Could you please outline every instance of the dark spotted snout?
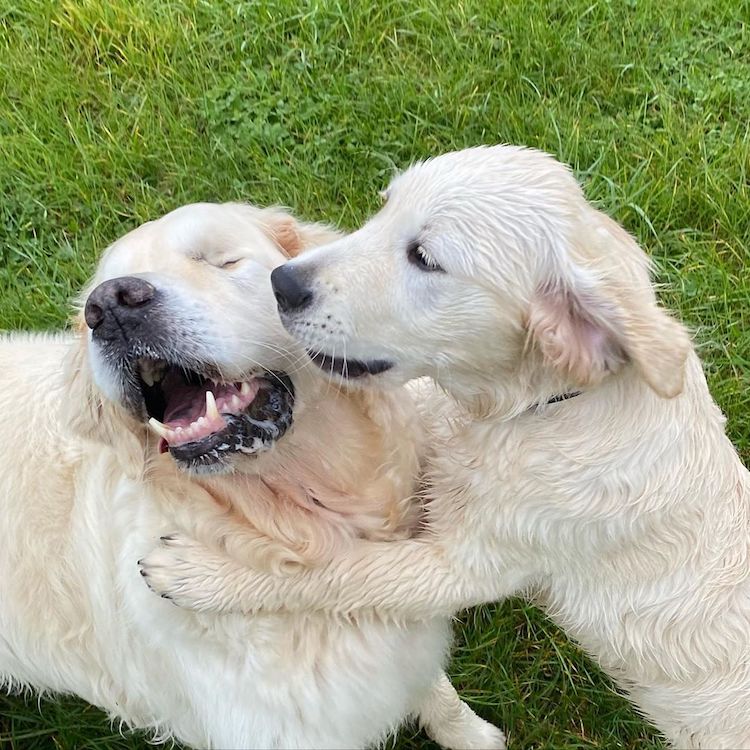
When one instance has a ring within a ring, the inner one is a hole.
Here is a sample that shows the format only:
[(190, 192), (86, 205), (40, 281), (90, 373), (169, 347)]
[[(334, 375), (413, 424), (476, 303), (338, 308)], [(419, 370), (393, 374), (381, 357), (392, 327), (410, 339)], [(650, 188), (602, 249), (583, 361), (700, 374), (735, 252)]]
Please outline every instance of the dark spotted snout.
[(156, 288), (144, 279), (133, 276), (126, 276), (105, 281), (94, 289), (87, 299), (84, 311), (85, 322), (95, 335), (107, 339), (126, 337), (139, 332), (144, 323), (144, 319), (156, 298)]

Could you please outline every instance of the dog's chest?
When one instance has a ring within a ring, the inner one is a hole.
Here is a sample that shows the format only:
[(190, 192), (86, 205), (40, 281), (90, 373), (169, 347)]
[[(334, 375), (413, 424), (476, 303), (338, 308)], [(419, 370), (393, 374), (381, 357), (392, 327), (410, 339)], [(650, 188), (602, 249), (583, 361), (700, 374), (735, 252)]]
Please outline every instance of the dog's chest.
[(562, 454), (560, 450), (531, 445), (511, 427), (504, 429), (470, 431), (459, 448), (443, 455), (433, 476), (430, 522), (440, 533), (470, 554), (476, 554), (490, 561), (497, 557), (504, 566), (510, 561), (526, 562), (533, 557), (535, 570), (555, 570), (564, 564), (591, 566), (589, 561), (616, 554), (629, 546), (645, 522), (622, 508), (623, 484), (636, 493), (626, 467), (619, 472), (604, 472), (597, 466), (586, 467)]

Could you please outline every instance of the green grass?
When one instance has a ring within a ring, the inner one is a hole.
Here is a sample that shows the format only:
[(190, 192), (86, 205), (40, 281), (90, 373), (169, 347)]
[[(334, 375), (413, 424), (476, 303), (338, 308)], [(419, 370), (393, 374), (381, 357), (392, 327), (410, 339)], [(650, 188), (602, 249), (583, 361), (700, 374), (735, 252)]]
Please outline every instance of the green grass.
[[(50, 329), (65, 324), (69, 300), (91, 271), (98, 253), (117, 236), (141, 222), (189, 201), (234, 199), (286, 204), (301, 215), (353, 228), (377, 206), (377, 194), (396, 169), (427, 155), (478, 143), (515, 142), (547, 149), (574, 166), (589, 196), (633, 232), (655, 258), (666, 301), (695, 329), (713, 393), (728, 416), (728, 429), (746, 461), (750, 456), (750, 275), (747, 271), (750, 242), (750, 4), (741, 0), (582, 1), (400, 0), (262, 1), (258, 2), (122, 0), (0, 1), (0, 328)], [(514, 748), (659, 748), (660, 742), (594, 666), (533, 607), (514, 601), (470, 613), (460, 621), (452, 674), (463, 695), (484, 715), (507, 728)], [(13, 748), (147, 748), (144, 737), (119, 734), (98, 711), (71, 698), (60, 701), (0, 697), (0, 744)], [(406, 732), (399, 743), (406, 748), (427, 746)]]

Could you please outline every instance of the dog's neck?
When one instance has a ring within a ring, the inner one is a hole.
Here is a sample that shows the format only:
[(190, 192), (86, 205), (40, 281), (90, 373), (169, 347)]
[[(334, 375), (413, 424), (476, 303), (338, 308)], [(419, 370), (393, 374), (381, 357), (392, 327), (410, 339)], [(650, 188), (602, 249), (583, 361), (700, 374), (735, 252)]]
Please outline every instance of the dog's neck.
[(252, 492), (248, 492), (248, 485), (256, 486), (285, 502), (291, 502), (334, 523), (341, 521), (352, 526), (362, 535), (371, 538), (392, 538), (416, 524), (416, 505), (409, 502), (418, 470), (417, 446), (412, 438), (419, 431), (411, 416), (407, 394), (375, 394), (364, 391), (348, 391), (340, 389), (317, 374), (308, 372), (296, 375), (297, 403), (295, 409), (295, 425), (272, 450), (248, 462), (241, 468), (242, 478), (232, 475), (201, 480), (202, 484), (251, 523), (254, 513)]
[(524, 366), (517, 371), (498, 373), (472, 371), (467, 377), (460, 373), (452, 373), (451, 377), (439, 378), (437, 382), (474, 420), (490, 420), (494, 422), (510, 420), (546, 404), (569, 399), (573, 394), (578, 395), (589, 388), (585, 388), (555, 373), (534, 367)]
[[(494, 416), (464, 421), (460, 436), (454, 435), (454, 443), (462, 446), (461, 456), (482, 454), (482, 446), (489, 444), (502, 445), (509, 463), (532, 484), (537, 497), (547, 497), (556, 514), (565, 515), (563, 510), (568, 500), (577, 513), (584, 513), (589, 501), (594, 502), (594, 497), (580, 492), (600, 482), (615, 482), (598, 499), (590, 517), (613, 520), (626, 514), (634, 519), (650, 507), (668, 515), (673, 511), (664, 504), (673, 503), (675, 512), (682, 512), (679, 507), (683, 499), (678, 492), (666, 493), (652, 492), (645, 504), (623, 503), (616, 489), (616, 479), (632, 469), (634, 476), (669, 475), (675, 462), (691, 460), (695, 463), (706, 440), (729, 444), (724, 435), (724, 418), (711, 397), (697, 356), (692, 352), (687, 361), (684, 393), (672, 399), (661, 397), (646, 383), (635, 368), (627, 366), (603, 379), (599, 384), (588, 386), (575, 398), (555, 399), (549, 389), (529, 395), (528, 400), (517, 399), (508, 412), (495, 412)], [(558, 467), (552, 474), (536, 472), (525, 463), (533, 452), (535, 465)], [(566, 483), (570, 477), (578, 477), (582, 483)], [(588, 471), (593, 478), (588, 484), (583, 479)], [(643, 452), (646, 445), (653, 445), (653, 452)]]

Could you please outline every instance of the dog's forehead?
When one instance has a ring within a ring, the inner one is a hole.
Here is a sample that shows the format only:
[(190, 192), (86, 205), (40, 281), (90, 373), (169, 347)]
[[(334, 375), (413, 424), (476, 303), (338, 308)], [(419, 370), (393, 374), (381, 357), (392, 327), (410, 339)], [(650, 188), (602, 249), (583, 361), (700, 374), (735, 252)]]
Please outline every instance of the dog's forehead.
[(435, 225), (443, 219), (449, 220), (457, 218), (464, 214), (470, 215), (475, 208), (477, 200), (486, 201), (490, 196), (491, 183), (481, 178), (475, 166), (454, 158), (458, 154), (449, 154), (415, 164), (392, 180), (384, 194), (385, 204), (381, 212), (385, 217), (398, 221), (401, 226), (408, 224), (416, 231), (419, 227), (430, 224)]
[(496, 171), (507, 158), (503, 150), (495, 148), (479, 148), (447, 153), (414, 163), (407, 169), (393, 178), (386, 192), (387, 197), (396, 194), (403, 198), (403, 193), (408, 192), (416, 199), (431, 200), (447, 193), (452, 193), (469, 188), (475, 179), (485, 173)]
[(208, 204), (204, 206), (189, 206), (178, 209), (157, 220), (142, 225), (118, 240), (106, 251), (100, 266), (100, 272), (105, 278), (142, 272), (175, 271), (183, 264), (202, 260), (214, 264), (248, 257), (265, 267), (272, 269), (287, 259), (261, 225), (222, 206)]
[(260, 223), (241, 213), (233, 206), (209, 204), (198, 204), (181, 208), (162, 218), (153, 229), (161, 231), (162, 236), (158, 239), (165, 251), (185, 256), (191, 259), (201, 259), (209, 261), (232, 260), (238, 257), (250, 257), (263, 264), (272, 267), (286, 259)]
[(569, 169), (548, 154), (534, 149), (512, 146), (482, 146), (451, 152), (414, 164), (393, 179), (384, 194), (389, 204), (396, 201), (429, 211), (449, 210), (454, 211), (469, 210), (476, 201), (488, 205), (496, 200), (508, 206), (521, 205), (536, 205), (540, 210), (550, 206), (548, 201), (564, 196), (577, 197), (579, 188)]
[(415, 164), (392, 180), (386, 193), (387, 201), (378, 216), (385, 227), (396, 228), (401, 236), (406, 227), (410, 236), (421, 241), (451, 237), (464, 241), (470, 238), (472, 245), (472, 257), (476, 260), (482, 244), (487, 261), (503, 257), (510, 253), (535, 252), (544, 244), (539, 238), (565, 238), (585, 201), (579, 186), (569, 169), (544, 152), (519, 147), (495, 146), (474, 148), (449, 153)]

